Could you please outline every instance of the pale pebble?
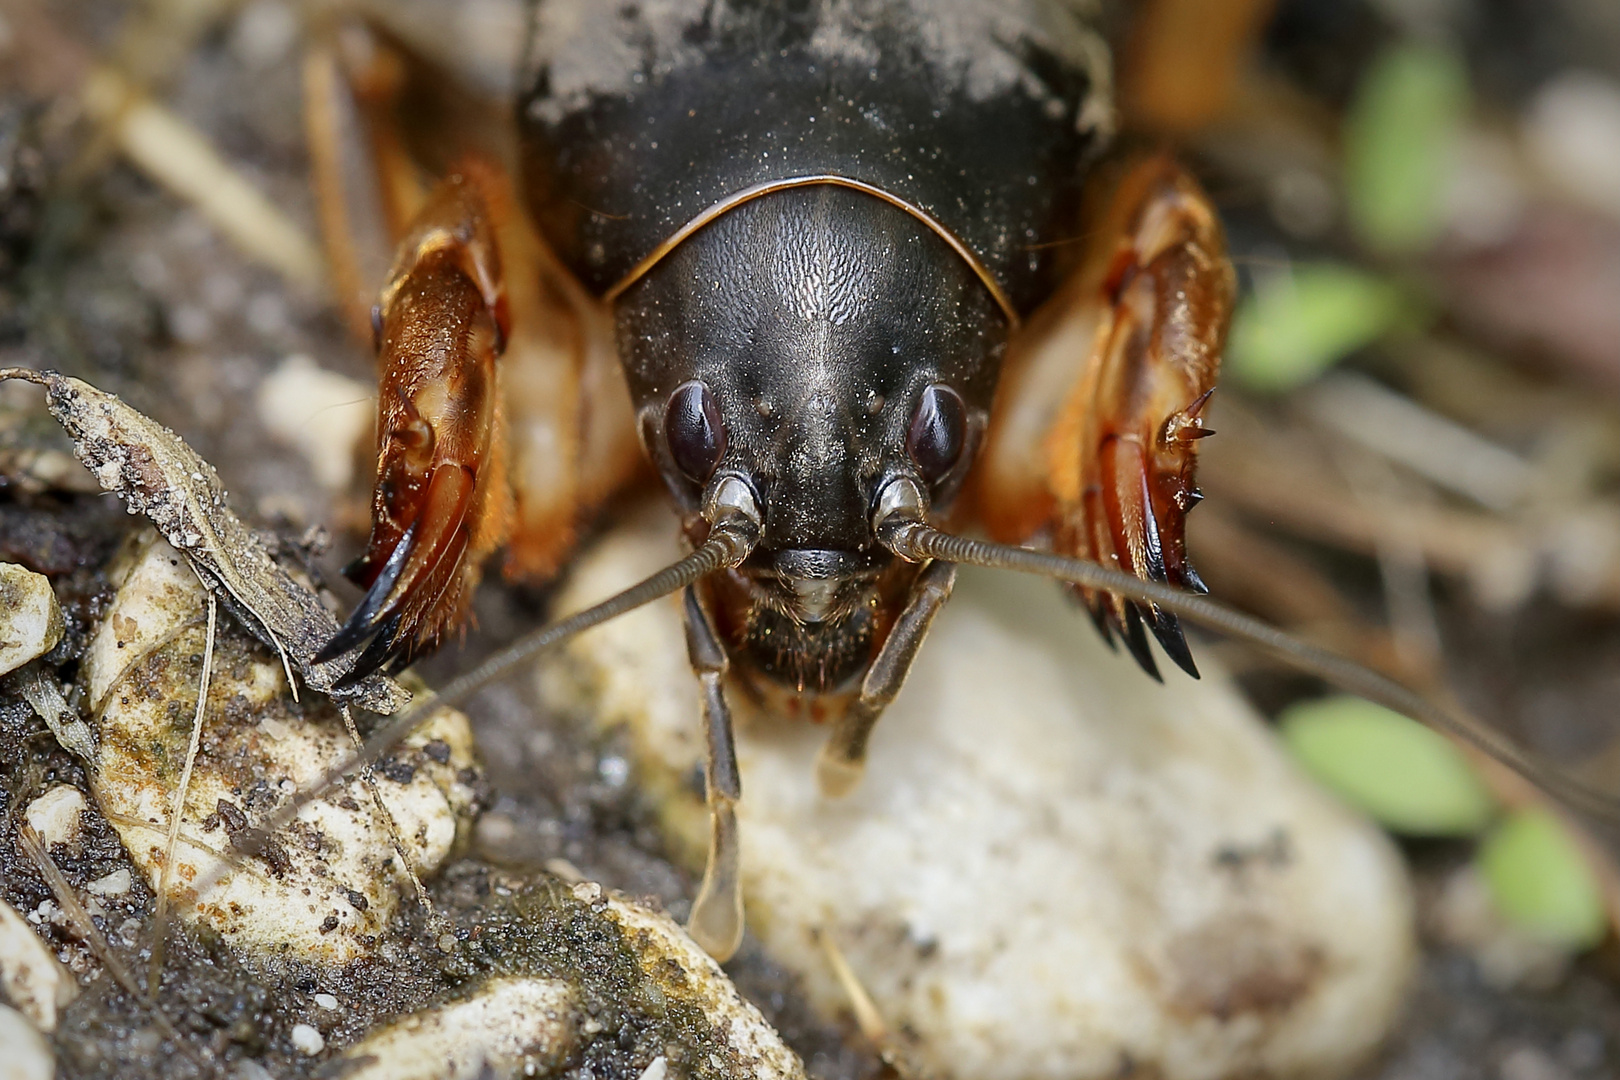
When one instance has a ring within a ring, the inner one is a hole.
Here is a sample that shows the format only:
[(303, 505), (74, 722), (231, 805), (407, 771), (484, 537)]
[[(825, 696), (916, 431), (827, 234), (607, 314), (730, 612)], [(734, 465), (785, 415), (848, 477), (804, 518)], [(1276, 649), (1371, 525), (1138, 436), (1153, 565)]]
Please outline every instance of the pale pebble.
[(0, 562), (0, 676), (5, 675), (51, 650), (60, 640), (65, 631), (60, 608), (48, 579), (15, 563)]
[(60, 1009), (65, 1008), (77, 995), (77, 984), (23, 917), (7, 903), (0, 901), (0, 985), (4, 999), (21, 1012), (39, 1030), (49, 1032), (55, 1029)]
[[(1082, 615), (1050, 583), (964, 569), (958, 594), (939, 619), (900, 698), (876, 728), (867, 778), (851, 797), (833, 802), (817, 793), (812, 765), (825, 732), (808, 723), (761, 717), (733, 684), (744, 795), (739, 810), (749, 924), (771, 955), (800, 976), (815, 1007), (832, 1018), (850, 1004), (814, 934), (824, 931), (845, 956), (891, 1028), (915, 1034), (924, 1069), (948, 1080), (1071, 1080), (1116, 1076), (1123, 1061), (1171, 1080), (1197, 1080), (1239, 1074), (1335, 1076), (1367, 1057), (1395, 1021), (1415, 956), (1412, 903), (1402, 863), (1386, 837), (1306, 782), (1203, 650), (1201, 684), (1170, 671), (1162, 688), (1101, 645)], [(702, 751), (698, 688), (688, 668), (676, 597), (612, 621), (576, 641), (540, 679), (550, 703), (629, 729), (641, 787), (660, 802), (669, 835), (695, 868), (702, 863), (708, 818), (689, 782)], [(660, 567), (676, 553), (671, 526), (656, 520), (614, 533), (580, 560), (558, 610), (581, 607)]]
[[(528, 886), (502, 884), (493, 895), (508, 898), (514, 918), (491, 922), (490, 936), (511, 935), (500, 945), (504, 971), (458, 998), (430, 1007), (374, 1032), (344, 1053), (344, 1080), (472, 1080), (487, 1074), (553, 1078), (597, 1038), (609, 1040), (609, 1056), (639, 1050), (620, 1041), (625, 1033), (638, 1033), (663, 1052), (640, 1058), (636, 1074), (658, 1078), (665, 1053), (679, 1052), (717, 1080), (804, 1080), (803, 1065), (751, 1003), (744, 1000), (722, 971), (668, 916), (608, 893), (592, 882), (564, 888), (550, 881)], [(633, 972), (615, 968), (610, 987), (587, 992), (575, 980), (602, 979), (603, 955), (627, 955), (635, 965)], [(607, 989), (625, 1027), (612, 1032), (583, 1006)], [(524, 969), (524, 956), (542, 956), (549, 973), (530, 973)]]
[(293, 355), (286, 358), (260, 385), (257, 412), (266, 429), (278, 440), (303, 454), (317, 482), (329, 492), (346, 491), (353, 477), (356, 448), (373, 427), (375, 388), (322, 368), (306, 355)]
[(22, 1014), (4, 1004), (0, 1004), (0, 1047), (5, 1050), (0, 1059), (0, 1080), (53, 1080), (55, 1073), (54, 1057), (45, 1038)]
[(123, 896), (130, 891), (132, 884), (132, 876), (128, 867), (122, 867), (90, 882), (86, 886), (87, 891), (96, 895), (109, 898)]
[(347, 1080), (475, 1080), (484, 1066), (505, 1072), (526, 1058), (557, 1062), (572, 1045), (571, 1016), (574, 1005), (573, 989), (561, 980), (514, 978), (492, 980), (465, 1000), (425, 1010), (369, 1035), (345, 1056), (361, 1062), (344, 1074)]
[(83, 793), (71, 785), (57, 784), (29, 803), (24, 812), (25, 819), (38, 835), (41, 842), (47, 849), (56, 844), (75, 846), (79, 842), (83, 816), (87, 803)]
[(325, 1047), (325, 1040), (321, 1033), (313, 1026), (306, 1024), (296, 1024), (291, 1028), (290, 1037), (293, 1047), (303, 1054), (313, 1056), (323, 1051)]
[[(222, 611), (219, 621), (205, 740), (191, 780), (170, 888), (174, 911), (219, 933), (232, 945), (341, 965), (373, 950), (408, 885), (400, 869), (386, 821), (360, 779), (350, 780), (306, 806), (275, 842), (276, 873), (268, 873), (263, 854), (237, 867), (222, 865), (216, 854), (228, 846), (231, 816), (247, 813), (242, 791), (298, 791), (351, 753), (352, 745), (338, 715), (319, 697), (294, 710), (279, 658), (253, 641)], [(174, 791), (186, 753), (206, 636), (205, 592), (185, 561), (155, 534), (145, 533), (112, 573), (119, 590), (88, 646), (80, 674), (90, 709), (101, 714), (100, 747), (92, 786), (138, 869), (156, 889), (161, 876)], [(379, 771), (376, 782), (416, 870), (429, 875), (449, 857), (469, 819), (475, 796), (465, 774), (475, 763), (467, 718), (447, 708), (438, 712), (390, 756), (407, 768)], [(451, 751), (441, 761), (421, 749), (436, 739)]]
[(1547, 178), (1570, 195), (1620, 220), (1620, 82), (1591, 71), (1564, 71), (1537, 90), (1524, 116), (1524, 138), (1533, 160)]
[(1520, 988), (1546, 991), (1563, 982), (1576, 958), (1569, 947), (1543, 939), (1506, 919), (1501, 913), (1479, 868), (1470, 862), (1449, 873), (1426, 913), (1429, 930), (1441, 941), (1470, 955), (1481, 980), (1488, 986), (1505, 991)]

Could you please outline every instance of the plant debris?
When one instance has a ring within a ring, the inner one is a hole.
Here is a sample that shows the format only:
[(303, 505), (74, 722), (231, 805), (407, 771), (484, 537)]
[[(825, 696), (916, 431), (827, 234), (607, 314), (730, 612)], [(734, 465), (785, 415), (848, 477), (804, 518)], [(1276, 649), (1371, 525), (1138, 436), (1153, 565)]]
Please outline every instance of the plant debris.
[(310, 589), (299, 584), (272, 557), (265, 544), (226, 504), (226, 492), (214, 468), (175, 434), (117, 398), (82, 381), (53, 372), (9, 367), (0, 371), (0, 379), (21, 378), (46, 387), (48, 408), (74, 441), (77, 455), (104, 488), (126, 500), (130, 513), (143, 513), (172, 546), (184, 554), (199, 578), (253, 633), (280, 654), (295, 692), (294, 667), (308, 687), (383, 715), (398, 711), (410, 697), (409, 691), (383, 675), (368, 676), (350, 689), (336, 686), (354, 665), (342, 658), (317, 665), (310, 658), (338, 632), (337, 621)]

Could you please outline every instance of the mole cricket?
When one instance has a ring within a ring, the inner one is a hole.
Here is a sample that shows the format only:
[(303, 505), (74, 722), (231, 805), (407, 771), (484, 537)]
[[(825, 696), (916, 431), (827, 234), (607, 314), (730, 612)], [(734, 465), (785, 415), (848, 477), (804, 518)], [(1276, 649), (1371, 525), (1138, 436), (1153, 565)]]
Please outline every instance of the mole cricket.
[[(311, 150), (336, 279), (354, 285), (357, 261), (340, 229), (346, 212), (334, 118), (345, 100), (360, 119), (397, 251), (369, 320), (379, 368), (377, 473), (367, 548), (346, 572), (366, 593), (317, 662), (353, 653), (352, 679), (405, 665), (462, 625), (485, 559), (504, 545), (508, 576), (544, 579), (564, 563), (582, 523), (650, 460), (693, 553), (617, 597), (533, 635), (441, 692), (450, 700), (560, 638), (660, 596), (683, 590), (689, 658), (701, 684), (710, 831), (708, 866), (691, 914), (691, 934), (718, 959), (731, 955), (744, 933), (735, 802), (742, 797), (727, 703), (729, 677), (783, 710), (828, 724), (817, 780), (830, 797), (859, 782), (868, 739), (951, 592), (957, 562), (1014, 569), (1068, 583), (1102, 632), (1157, 678), (1151, 638), (1174, 664), (1197, 676), (1180, 620), (1195, 621), (1265, 646), (1306, 670), (1465, 738), (1549, 786), (1555, 775), (1489, 733), (1367, 670), (1213, 603), (1185, 554), (1185, 519), (1199, 499), (1194, 469), (1236, 289), (1218, 216), (1197, 182), (1169, 156), (1114, 148), (1111, 57), (1091, 7), (1055, 0), (841, 0), (633, 5), (544, 0), (533, 7), (512, 121), (517, 147), (503, 155), (464, 137), (430, 186), (409, 154), (407, 65), (382, 37), (338, 27), (312, 61)], [(373, 736), (371, 756), (426, 709), (417, 707)]]

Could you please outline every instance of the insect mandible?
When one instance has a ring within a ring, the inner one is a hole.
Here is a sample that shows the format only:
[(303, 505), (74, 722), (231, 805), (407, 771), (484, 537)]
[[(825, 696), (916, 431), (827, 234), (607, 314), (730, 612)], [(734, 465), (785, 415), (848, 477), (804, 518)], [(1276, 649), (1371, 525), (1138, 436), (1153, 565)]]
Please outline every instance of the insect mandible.
[[(741, 795), (726, 697), (729, 674), (781, 706), (829, 722), (817, 778), (831, 796), (859, 780), (868, 738), (951, 591), (956, 562), (1008, 567), (1068, 581), (1104, 633), (1156, 676), (1150, 633), (1173, 662), (1197, 674), (1177, 616), (1189, 616), (1285, 652), (1303, 666), (1443, 727), (1457, 722), (1380, 678), (1203, 600), (1184, 547), (1184, 517), (1199, 499), (1193, 473), (1235, 289), (1217, 215), (1195, 181), (1168, 156), (1111, 154), (1111, 64), (1091, 7), (1062, 0), (816, 0), (803, 4), (682, 0), (642, 5), (543, 0), (534, 10), (517, 108), (519, 179), (470, 155), (420, 198), (396, 195), (388, 209), (402, 243), (372, 318), (379, 365), (377, 477), (368, 547), (348, 573), (367, 593), (318, 660), (360, 649), (352, 678), (408, 662), (462, 623), (485, 557), (506, 544), (509, 573), (544, 577), (563, 561), (580, 521), (634, 470), (636, 440), (662, 480), (694, 553), (620, 596), (543, 633), (496, 665), (643, 602), (683, 589), (689, 654), (702, 688), (712, 841), (690, 929), (715, 957), (730, 956), (743, 935), (735, 804)], [(368, 112), (379, 164), (398, 173), (398, 110), (374, 87)], [(977, 525), (993, 542), (956, 535)]]

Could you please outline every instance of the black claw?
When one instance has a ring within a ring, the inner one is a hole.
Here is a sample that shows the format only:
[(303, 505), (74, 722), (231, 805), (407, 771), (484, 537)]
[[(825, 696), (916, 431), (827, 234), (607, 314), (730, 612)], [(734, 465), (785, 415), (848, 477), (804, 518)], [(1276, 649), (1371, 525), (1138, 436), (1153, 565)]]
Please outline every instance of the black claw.
[(1144, 628), (1142, 615), (1135, 603), (1125, 603), (1125, 625), (1122, 637), (1127, 649), (1145, 673), (1157, 681), (1163, 681), (1156, 664)]
[(1099, 598), (1092, 602), (1082, 602), (1101, 638), (1111, 651), (1118, 652), (1118, 645), (1114, 634), (1105, 599)]
[(1181, 568), (1180, 573), (1184, 586), (1201, 595), (1208, 595), (1210, 590), (1206, 583), (1200, 577), (1190, 562), (1184, 562)]
[(393, 613), (385, 609), (384, 605), (398, 580), (413, 545), (416, 526), (414, 522), (397, 544), (378, 576), (346, 622), (326, 645), (313, 656), (312, 661), (317, 664), (329, 662), (363, 643), (374, 635)]
[(397, 612), (382, 624), (363, 652), (356, 658), (350, 671), (335, 681), (333, 687), (337, 690), (351, 689), (383, 668), (396, 658), (397, 649), (394, 639), (403, 615)]
[(1198, 680), (1200, 676), (1177, 616), (1152, 606), (1149, 626), (1167, 656), (1188, 675)]

